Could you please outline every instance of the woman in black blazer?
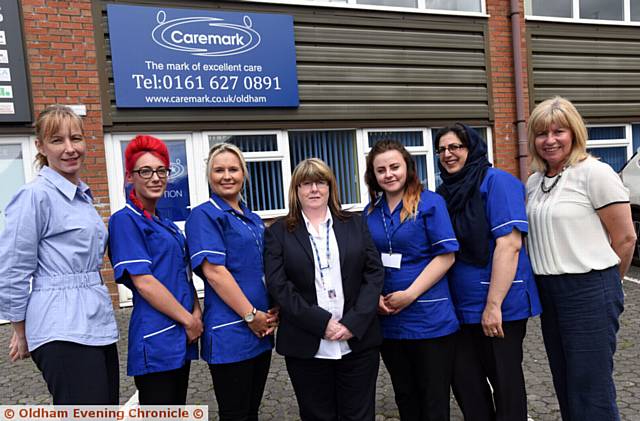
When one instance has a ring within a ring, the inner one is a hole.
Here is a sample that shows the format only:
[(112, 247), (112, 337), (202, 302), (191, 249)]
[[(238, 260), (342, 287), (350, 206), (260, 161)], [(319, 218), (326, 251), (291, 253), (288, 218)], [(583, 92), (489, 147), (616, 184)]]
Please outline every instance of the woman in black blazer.
[(276, 351), (283, 355), (296, 395), (302, 420), (373, 420), (375, 416), (375, 388), (379, 364), (379, 346), (382, 339), (376, 311), (384, 276), (380, 258), (361, 216), (343, 212), (339, 203), (336, 179), (330, 168), (321, 160), (312, 158), (302, 161), (294, 170), (289, 191), (289, 214), (268, 228), (265, 235), (265, 271), (268, 290), (280, 308), (280, 324), (276, 339)]

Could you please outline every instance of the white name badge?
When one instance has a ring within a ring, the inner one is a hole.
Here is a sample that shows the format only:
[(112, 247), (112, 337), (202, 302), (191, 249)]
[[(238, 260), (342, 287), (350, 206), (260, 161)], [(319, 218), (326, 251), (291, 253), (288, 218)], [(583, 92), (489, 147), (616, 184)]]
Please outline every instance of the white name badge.
[(381, 253), (381, 258), (382, 262), (385, 267), (400, 269), (401, 266), (401, 262), (402, 254), (397, 253), (393, 254), (385, 253)]

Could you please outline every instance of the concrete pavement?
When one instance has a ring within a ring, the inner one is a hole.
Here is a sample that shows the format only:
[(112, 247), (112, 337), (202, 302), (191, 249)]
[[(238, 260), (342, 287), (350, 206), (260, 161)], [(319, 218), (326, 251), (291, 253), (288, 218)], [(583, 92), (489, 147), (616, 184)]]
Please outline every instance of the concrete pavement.
[[(636, 281), (625, 281), (626, 309), (622, 316), (615, 365), (615, 378), (618, 390), (618, 401), (623, 421), (640, 421), (640, 329), (640, 270), (633, 268), (628, 276)], [(530, 418), (535, 421), (560, 420), (558, 405), (555, 396), (540, 331), (539, 318), (530, 321), (525, 342), (525, 375), (527, 384)], [(0, 328), (0, 381), (0, 404), (50, 404), (51, 400), (41, 375), (33, 363), (29, 360), (13, 364), (8, 359), (6, 350), (10, 339), (11, 327), (3, 324)], [(272, 364), (260, 412), (260, 420), (295, 420), (299, 419), (295, 398), (282, 357), (274, 353)], [(192, 363), (188, 403), (209, 405), (210, 420), (216, 420), (216, 405), (208, 369), (203, 361)], [(398, 419), (398, 414), (389, 377), (382, 363), (381, 365), (376, 396), (377, 421)], [(136, 391), (132, 378), (127, 377), (125, 372), (127, 343), (126, 332), (131, 309), (121, 309), (116, 312), (121, 334), (119, 345), (121, 373), (121, 403), (125, 403)], [(452, 399), (452, 420), (462, 420), (459, 409)]]

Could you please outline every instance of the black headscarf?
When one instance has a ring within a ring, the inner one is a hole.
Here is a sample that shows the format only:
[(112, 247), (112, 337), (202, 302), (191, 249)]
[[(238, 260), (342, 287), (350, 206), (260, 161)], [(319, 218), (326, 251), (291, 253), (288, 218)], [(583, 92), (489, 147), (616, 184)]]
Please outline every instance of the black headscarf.
[[(456, 236), (461, 246), (457, 256), (460, 260), (478, 267), (484, 267), (489, 263), (490, 249), (489, 235), (490, 229), (485, 212), (485, 205), (480, 194), (480, 187), (488, 169), (491, 165), (487, 156), (487, 148), (485, 142), (475, 130), (464, 124), (457, 123), (455, 129), (462, 128), (466, 134), (468, 154), (464, 167), (459, 171), (450, 175), (438, 160), (438, 164), (443, 182), (436, 191), (445, 199)], [(455, 130), (445, 128), (438, 132), (437, 139), (447, 133)]]

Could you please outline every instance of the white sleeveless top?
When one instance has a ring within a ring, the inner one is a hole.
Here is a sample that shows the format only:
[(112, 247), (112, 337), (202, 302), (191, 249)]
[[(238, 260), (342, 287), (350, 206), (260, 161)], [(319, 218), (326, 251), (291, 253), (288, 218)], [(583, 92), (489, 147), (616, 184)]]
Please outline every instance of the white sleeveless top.
[[(542, 192), (541, 184), (544, 174), (540, 172), (535, 173), (529, 177), (527, 184), (527, 212), (529, 224), (528, 248), (534, 273), (540, 275), (575, 274), (604, 269), (618, 264), (620, 260), (610, 245), (610, 239), (596, 211), (614, 203), (629, 203), (629, 192), (619, 177), (610, 166), (590, 157), (583, 161), (573, 165), (565, 170), (553, 189), (547, 193)], [(546, 177), (544, 185), (547, 190), (554, 183), (555, 179)]]

